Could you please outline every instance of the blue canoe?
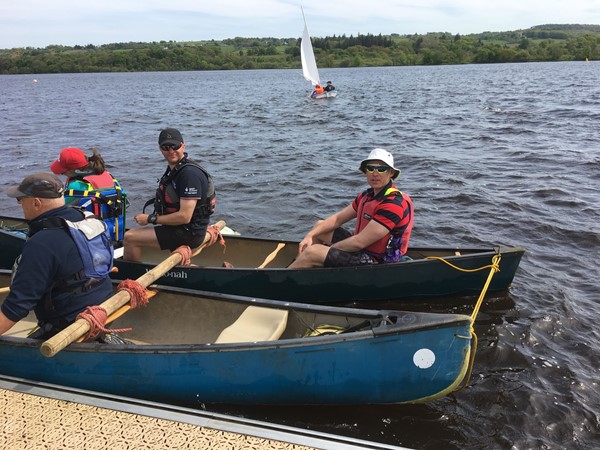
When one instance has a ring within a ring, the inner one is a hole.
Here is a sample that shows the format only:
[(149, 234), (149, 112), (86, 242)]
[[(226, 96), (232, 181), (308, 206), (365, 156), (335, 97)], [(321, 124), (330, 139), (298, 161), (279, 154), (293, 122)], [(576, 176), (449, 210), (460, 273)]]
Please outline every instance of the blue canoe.
[[(368, 310), (282, 302), (173, 288), (158, 287), (158, 292), (146, 307), (131, 310), (112, 323), (113, 329), (131, 327), (133, 331), (119, 335), (129, 342), (109, 344), (94, 342), (74, 343), (52, 357), (43, 356), (40, 350), (42, 342), (25, 337), (35, 326), (35, 318), (29, 317), (16, 324), (8, 333), (0, 337), (0, 374), (153, 401), (185, 405), (208, 403), (280, 405), (392, 404), (430, 401), (450, 393), (467, 384), (475, 351), (471, 317), (464, 315)], [(8, 284), (8, 276), (3, 274), (4, 285)]]

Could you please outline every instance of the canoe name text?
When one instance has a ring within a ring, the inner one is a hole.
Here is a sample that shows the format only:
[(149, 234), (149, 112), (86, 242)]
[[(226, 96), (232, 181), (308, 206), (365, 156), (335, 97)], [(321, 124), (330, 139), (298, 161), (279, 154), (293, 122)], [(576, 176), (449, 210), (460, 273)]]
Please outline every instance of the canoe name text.
[[(188, 274), (186, 272), (182, 271), (169, 271), (164, 274), (163, 277), (175, 278), (182, 279), (186, 279), (188, 278)], [(150, 271), (146, 268), (146, 272)]]

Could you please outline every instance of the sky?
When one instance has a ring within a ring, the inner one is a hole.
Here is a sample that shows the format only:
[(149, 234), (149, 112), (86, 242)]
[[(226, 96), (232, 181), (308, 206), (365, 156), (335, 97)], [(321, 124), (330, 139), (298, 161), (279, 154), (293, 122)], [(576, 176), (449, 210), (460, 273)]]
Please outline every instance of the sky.
[(24, 47), (44, 48), (49, 45), (98, 45), (121, 42), (142, 42), (220, 40), (237, 37), (275, 37), (279, 38), (300, 37), (303, 27), (300, 3), (303, 7), (311, 36), (320, 37), (339, 35), (376, 34), (425, 34), (429, 32), (449, 32), (453, 34), (468, 34), (489, 31), (511, 31), (544, 24), (600, 24), (600, 0), (319, 0), (143, 0), (4, 0), (0, 5), (0, 49)]

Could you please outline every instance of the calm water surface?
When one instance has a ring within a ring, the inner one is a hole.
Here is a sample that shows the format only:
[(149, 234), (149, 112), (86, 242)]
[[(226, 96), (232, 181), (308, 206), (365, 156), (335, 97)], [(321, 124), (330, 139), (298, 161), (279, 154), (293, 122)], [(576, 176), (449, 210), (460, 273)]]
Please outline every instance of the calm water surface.
[[(600, 62), (352, 69), (324, 70), (322, 76), (338, 85), (339, 95), (335, 100), (308, 101), (308, 86), (297, 70), (0, 76), (0, 122), (2, 126), (2, 190), (33, 171), (46, 170), (63, 146), (97, 147), (131, 196), (130, 219), (152, 194), (165, 165), (155, 143), (160, 129), (170, 125), (182, 130), (190, 155), (200, 160), (214, 174), (218, 187), (218, 218), (243, 234), (299, 239), (317, 219), (345, 206), (366, 184), (357, 169), (359, 161), (376, 145), (390, 149), (402, 171), (399, 186), (412, 196), (417, 211), (412, 244), (461, 246), (496, 244), (523, 246), (527, 251), (510, 292), (488, 296), (475, 326), (479, 341), (473, 376), (467, 390), (423, 405), (283, 408), (196, 405), (210, 410), (420, 449), (588, 449), (600, 447), (599, 338), (600, 153)], [(395, 304), (396, 308), (471, 313), (475, 298), (452, 298), (421, 304)], [(3, 214), (22, 215), (15, 200), (0, 196)]]

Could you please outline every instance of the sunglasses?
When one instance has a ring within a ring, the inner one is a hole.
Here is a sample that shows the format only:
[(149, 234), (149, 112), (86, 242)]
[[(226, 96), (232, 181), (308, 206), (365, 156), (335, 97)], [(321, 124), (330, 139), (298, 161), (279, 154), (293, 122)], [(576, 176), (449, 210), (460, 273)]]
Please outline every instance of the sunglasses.
[(387, 172), (390, 168), (391, 167), (380, 165), (366, 165), (365, 168), (367, 173), (373, 173), (376, 171), (379, 173), (383, 173)]
[(166, 152), (170, 150), (177, 151), (181, 148), (182, 144), (180, 143), (178, 144), (164, 144), (160, 145), (160, 148), (161, 150)]

